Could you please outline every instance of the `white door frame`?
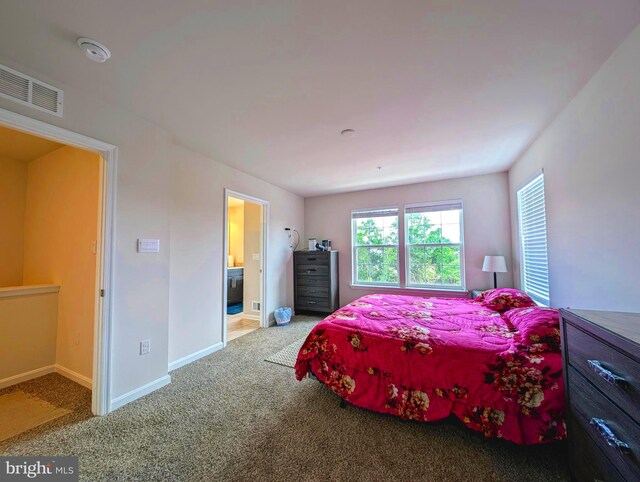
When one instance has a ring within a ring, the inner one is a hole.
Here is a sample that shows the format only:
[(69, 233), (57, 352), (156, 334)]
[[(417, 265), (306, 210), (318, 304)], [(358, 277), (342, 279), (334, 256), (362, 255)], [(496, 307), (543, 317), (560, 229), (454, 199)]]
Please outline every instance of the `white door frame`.
[(260, 327), (265, 328), (269, 327), (269, 320), (266, 308), (268, 259), (269, 207), (269, 202), (261, 199), (225, 188), (224, 193), (223, 234), (223, 240), (222, 301), (222, 339), (225, 347), (227, 343), (227, 271), (228, 235), (228, 201), (229, 197), (233, 197), (254, 203), (262, 206), (262, 213), (261, 262), (261, 267), (262, 271), (260, 293)]
[(111, 373), (111, 327), (113, 307), (113, 291), (114, 273), (113, 269), (115, 234), (116, 174), (118, 154), (118, 147), (26, 116), (0, 108), (0, 125), (72, 146), (94, 151), (102, 156), (100, 175), (100, 205), (97, 250), (96, 291), (93, 360), (92, 393), (92, 412), (96, 415), (104, 415), (110, 411)]

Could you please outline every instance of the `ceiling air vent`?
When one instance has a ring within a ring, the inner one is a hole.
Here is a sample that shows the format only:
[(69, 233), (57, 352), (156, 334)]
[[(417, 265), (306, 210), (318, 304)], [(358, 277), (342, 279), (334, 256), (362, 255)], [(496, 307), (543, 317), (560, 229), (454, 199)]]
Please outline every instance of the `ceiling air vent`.
[(62, 117), (63, 113), (63, 91), (38, 80), (23, 74), (0, 64), (0, 97), (6, 98), (34, 108), (43, 111)]

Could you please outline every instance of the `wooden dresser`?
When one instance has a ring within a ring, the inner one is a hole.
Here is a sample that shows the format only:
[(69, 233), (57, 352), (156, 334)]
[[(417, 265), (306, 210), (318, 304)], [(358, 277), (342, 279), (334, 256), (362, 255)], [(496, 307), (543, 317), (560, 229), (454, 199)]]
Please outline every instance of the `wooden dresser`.
[(338, 258), (338, 251), (295, 251), (294, 256), (294, 305), (296, 313), (309, 312), (331, 313), (339, 308)]
[(623, 481), (640, 480), (640, 314), (579, 310), (561, 310), (561, 332), (567, 402), (569, 461), (573, 479), (577, 481)]

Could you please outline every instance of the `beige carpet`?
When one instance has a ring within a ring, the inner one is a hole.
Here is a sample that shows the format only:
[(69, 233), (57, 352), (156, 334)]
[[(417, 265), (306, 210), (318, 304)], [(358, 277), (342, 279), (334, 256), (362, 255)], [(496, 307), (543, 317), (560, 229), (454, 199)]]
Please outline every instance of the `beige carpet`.
[(284, 348), (276, 353), (265, 359), (265, 361), (281, 365), (292, 368), (294, 369), (298, 353), (304, 342), (307, 337), (302, 337)]
[[(0, 455), (74, 455), (80, 458), (80, 481), (261, 481), (352, 481), (356, 480), (467, 481), (508, 481), (547, 482), (568, 479), (564, 443), (523, 448), (500, 440), (487, 440), (454, 420), (428, 424), (402, 420), (349, 406), (340, 410), (338, 397), (321, 384), (310, 379), (297, 382), (291, 369), (263, 362), (266, 358), (309, 333), (315, 321), (297, 317), (289, 326), (257, 330), (229, 343), (226, 348), (172, 372), (172, 383), (163, 388), (104, 417), (91, 417), (89, 411), (77, 411), (0, 443)], [(73, 399), (90, 401), (90, 391), (73, 393)], [(70, 391), (61, 387), (60, 400)]]
[(19, 390), (14, 392), (5, 394), (0, 396), (0, 441), (6, 440), (40, 425), (70, 413), (71, 411), (66, 409), (57, 407), (37, 397)]

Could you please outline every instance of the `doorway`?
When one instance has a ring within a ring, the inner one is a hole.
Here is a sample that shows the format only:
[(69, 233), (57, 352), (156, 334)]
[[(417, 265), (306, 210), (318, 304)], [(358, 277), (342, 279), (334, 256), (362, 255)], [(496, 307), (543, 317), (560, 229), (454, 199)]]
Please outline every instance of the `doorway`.
[[(94, 208), (91, 241), (84, 235), (81, 247), (85, 256), (89, 250), (91, 257), (83, 256), (84, 261), (80, 264), (71, 249), (64, 254), (74, 261), (71, 265), (72, 270), (85, 266), (84, 293), (64, 305), (75, 313), (83, 312), (83, 327), (66, 324), (61, 334), (55, 333), (56, 342), (67, 347), (71, 357), (46, 363), (34, 370), (17, 369), (21, 372), (0, 380), (0, 387), (11, 387), (23, 382), (35, 384), (39, 376), (61, 376), (67, 382), (90, 389), (88, 414), (103, 415), (110, 411), (109, 369), (110, 365), (110, 339), (112, 287), (112, 267), (114, 240), (113, 233), (115, 198), (115, 178), (117, 159), (117, 147), (16, 113), (0, 109), (0, 128), (13, 131), (17, 134), (34, 137), (44, 142), (58, 143), (61, 150), (53, 152), (65, 158), (76, 156), (92, 156), (96, 163), (93, 173), (96, 183), (90, 192), (97, 194), (90, 205)], [(20, 286), (17, 291), (45, 298), (53, 293), (58, 294), (61, 290), (69, 291), (70, 281), (56, 291), (55, 284), (45, 282), (44, 277), (52, 275), (50, 269), (48, 274), (29, 275), (36, 284), (46, 283), (44, 287)], [(54, 240), (36, 230), (31, 235), (31, 250), (41, 254), (54, 245)], [(35, 217), (42, 216), (42, 206), (48, 207), (48, 198), (41, 198), (35, 204)], [(14, 291), (8, 286), (1, 301), (15, 298), (6, 292)], [(55, 230), (60, 227), (54, 218), (48, 220)], [(49, 198), (59, 202), (58, 196), (54, 191)], [(61, 306), (49, 309), (57, 315)], [(51, 183), (47, 181), (38, 185), (48, 188)], [(70, 369), (69, 365), (83, 367), (77, 370)], [(34, 174), (47, 177), (46, 171)], [(80, 361), (74, 357), (82, 352)]]
[(266, 321), (264, 305), (265, 281), (266, 270), (264, 261), (266, 250), (267, 212), (268, 202), (241, 193), (225, 190), (224, 241), (223, 316), (223, 342), (226, 343), (265, 326)]

